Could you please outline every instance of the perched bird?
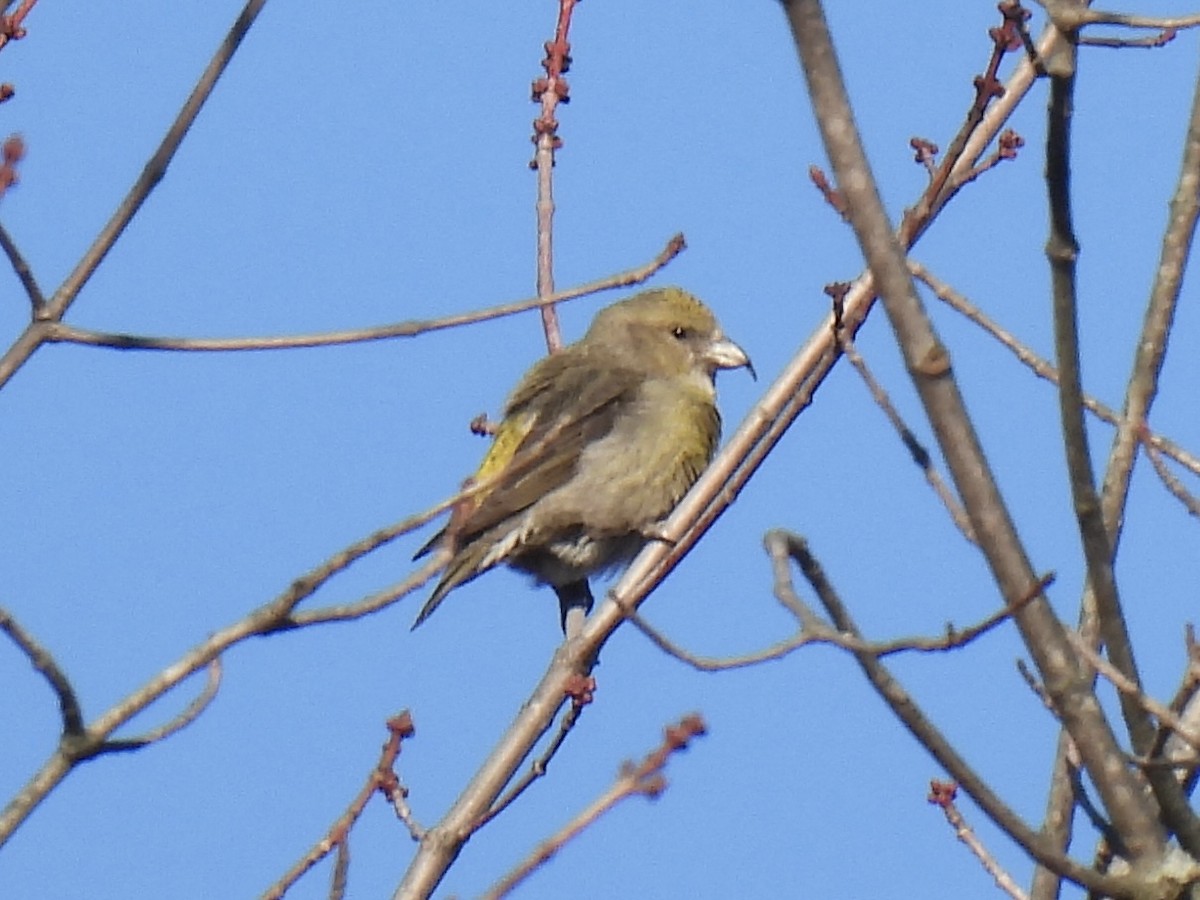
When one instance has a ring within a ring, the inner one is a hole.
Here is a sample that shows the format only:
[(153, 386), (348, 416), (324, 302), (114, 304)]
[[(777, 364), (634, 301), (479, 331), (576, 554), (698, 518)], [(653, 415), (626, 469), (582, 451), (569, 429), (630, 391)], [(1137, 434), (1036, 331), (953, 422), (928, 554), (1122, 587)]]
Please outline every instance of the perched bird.
[(715, 402), (715, 371), (726, 368), (753, 367), (744, 351), (723, 334), (712, 312), (698, 299), (677, 286), (643, 292), (599, 311), (583, 339), (535, 363), (510, 395), (491, 447), (477, 472), (463, 486), (482, 485), (480, 492), (459, 502), (448, 524), (415, 557), (446, 547), (452, 554), (437, 586), (415, 620), (414, 629), (434, 611), (450, 591), (502, 563), (553, 586), (558, 596), (565, 631), (567, 612), (573, 607), (592, 608), (588, 576), (631, 560), (709, 464), (719, 441), (720, 419)]

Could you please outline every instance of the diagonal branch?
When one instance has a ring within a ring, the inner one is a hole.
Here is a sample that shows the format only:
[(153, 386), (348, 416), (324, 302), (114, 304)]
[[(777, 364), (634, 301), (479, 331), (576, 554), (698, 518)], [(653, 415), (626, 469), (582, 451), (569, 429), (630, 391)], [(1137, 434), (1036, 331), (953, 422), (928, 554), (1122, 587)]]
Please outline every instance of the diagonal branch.
[(43, 323), (61, 320), (78, 295), (154, 188), (161, 180), (180, 145), (248, 31), (265, 5), (266, 0), (248, 0), (232, 26), (140, 175), (114, 213), (63, 283), (48, 301), (35, 309), (35, 319), (0, 359), (0, 388), (47, 339)]
[[(1036, 577), (980, 446), (952, 372), (948, 351), (936, 336), (909, 277), (903, 253), (885, 213), (859, 139), (820, 0), (790, 0), (784, 6), (802, 62), (828, 154), (848, 202), (850, 219), (872, 272), (896, 338), (993, 575), (1006, 601), (1013, 604)], [(1108, 810), (1131, 849), (1134, 862), (1159, 862), (1165, 851), (1165, 840), (1150, 801), (1140, 792), (1134, 775), (1125, 767), (1120, 746), (1067, 641), (1064, 628), (1044, 598), (1038, 598), (1015, 615), (1018, 627), (1082, 754)]]
[[(994, 823), (1036, 860), (1056, 872), (1105, 896), (1130, 897), (1138, 884), (1132, 880), (1098, 873), (1072, 859), (1053, 842), (1034, 830), (992, 790), (988, 784), (957, 751), (903, 686), (876, 656), (868, 652), (856, 652), (855, 657), (871, 685), (892, 710), (898, 719)], [(782, 531), (768, 533), (766, 541), (776, 569), (776, 578), (788, 578), (788, 559), (794, 560), (816, 593), (836, 629), (861, 640), (862, 634), (841, 598), (802, 539)]]

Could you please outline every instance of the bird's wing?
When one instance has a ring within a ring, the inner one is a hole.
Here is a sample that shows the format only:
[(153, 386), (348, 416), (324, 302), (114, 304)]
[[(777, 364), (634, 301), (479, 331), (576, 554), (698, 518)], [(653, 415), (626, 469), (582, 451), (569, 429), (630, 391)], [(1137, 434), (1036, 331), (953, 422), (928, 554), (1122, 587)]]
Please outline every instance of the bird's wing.
[(506, 464), (497, 471), (495, 486), (484, 493), (475, 509), (464, 518), (456, 534), (461, 545), (519, 512), (569, 480), (584, 449), (610, 431), (623, 410), (634, 401), (641, 378), (632, 371), (607, 367), (601, 372), (577, 358), (569, 361), (565, 352), (545, 358), (522, 382), (508, 404), (505, 419), (524, 422), (524, 429)]

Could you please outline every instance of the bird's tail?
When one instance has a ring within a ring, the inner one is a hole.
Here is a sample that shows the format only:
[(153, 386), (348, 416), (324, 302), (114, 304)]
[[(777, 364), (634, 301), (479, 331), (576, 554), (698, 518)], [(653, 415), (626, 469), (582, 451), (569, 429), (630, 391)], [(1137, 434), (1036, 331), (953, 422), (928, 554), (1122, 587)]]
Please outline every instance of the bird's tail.
[[(476, 546), (459, 553), (450, 560), (433, 592), (421, 609), (411, 628), (414, 630), (420, 625), (435, 611), (451, 590), (472, 580), (495, 566), (499, 560), (485, 564), (486, 547)], [(421, 553), (426, 553), (429, 549), (424, 549)]]

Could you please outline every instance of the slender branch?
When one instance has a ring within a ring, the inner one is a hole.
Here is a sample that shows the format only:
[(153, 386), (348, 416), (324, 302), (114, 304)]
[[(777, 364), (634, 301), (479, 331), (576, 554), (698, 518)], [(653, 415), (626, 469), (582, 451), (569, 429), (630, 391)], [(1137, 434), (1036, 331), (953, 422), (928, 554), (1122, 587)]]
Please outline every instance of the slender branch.
[(1060, 0), (1036, 0), (1051, 16), (1056, 26), (1065, 31), (1074, 31), (1088, 25), (1115, 25), (1134, 28), (1171, 29), (1185, 29), (1200, 25), (1200, 14), (1178, 17), (1151, 17), (1095, 10), (1073, 4), (1065, 4)]
[(841, 341), (841, 350), (863, 380), (876, 404), (884, 413), (910, 454), (914, 462), (923, 472), (927, 481), (945, 507), (955, 525), (969, 542), (978, 544), (971, 525), (959, 501), (945, 483), (937, 469), (928, 451), (919, 441), (895, 408), (887, 394), (872, 373), (850, 338), (844, 336)]
[(710, 657), (691, 653), (653, 627), (637, 612), (629, 612), (631, 623), (662, 651), (699, 671), (711, 672), (742, 668), (781, 658), (809, 644), (828, 644), (855, 653), (867, 653), (879, 658), (906, 652), (934, 653), (958, 649), (969, 644), (1011, 617), (1015, 611), (1041, 594), (1054, 580), (1054, 574), (1045, 575), (1028, 593), (1025, 599), (1015, 607), (1006, 607), (963, 630), (947, 624), (946, 634), (939, 636), (915, 636), (882, 641), (867, 641), (838, 631), (820, 619), (792, 588), (785, 566), (783, 571), (776, 570), (775, 596), (788, 608), (796, 613), (799, 623), (796, 633), (788, 638), (751, 653), (729, 657)]
[(930, 803), (942, 809), (948, 823), (954, 828), (956, 837), (965, 844), (993, 878), (1000, 890), (1015, 900), (1028, 900), (1028, 896), (1016, 883), (1010, 874), (1006, 872), (969, 825), (955, 804), (957, 785), (933, 779), (928, 799)]
[(1145, 693), (1139, 684), (1128, 678), (1117, 668), (1097, 653), (1076, 632), (1068, 632), (1069, 637), (1078, 652), (1122, 693), (1128, 696), (1144, 710), (1158, 719), (1161, 726), (1169, 729), (1196, 750), (1200, 751), (1200, 732), (1193, 731), (1167, 706)]
[(220, 656), (210, 660), (207, 668), (208, 676), (204, 689), (177, 717), (154, 729), (137, 737), (104, 741), (93, 752), (92, 757), (110, 753), (136, 750), (168, 738), (193, 722), (204, 712), (216, 697), (221, 683), (223, 672)]
[[(214, 633), (105, 712), (78, 733), (65, 736), (58, 748), (0, 814), (0, 847), (38, 805), (80, 761), (114, 750), (137, 749), (110, 738), (115, 731), (199, 670), (209, 665), (230, 647), (249, 638), (326, 622), (351, 620), (378, 611), (425, 583), (446, 561), (440, 554), (399, 584), (354, 603), (297, 612), (296, 607), (336, 573), (375, 548), (425, 520), (419, 516), (375, 533), (340, 552), (305, 576), (301, 576), (276, 598), (229, 626)], [(482, 483), (471, 490), (487, 488)]]
[[(1077, 312), (1076, 265), (1079, 249), (1073, 230), (1070, 190), (1070, 127), (1074, 90), (1074, 66), (1063, 62), (1068, 56), (1064, 54), (1052, 62), (1046, 173), (1050, 211), (1051, 231), (1046, 248), (1052, 276), (1056, 355), (1059, 375), (1059, 405), (1070, 487), (1086, 563), (1089, 587), (1096, 597), (1101, 633), (1118, 667), (1129, 677), (1136, 679), (1136, 667), (1113, 572), (1113, 548), (1104, 522), (1095, 482), (1084, 415)], [(1152, 738), (1152, 728), (1143, 711), (1127, 700), (1122, 700), (1122, 710), (1138, 751), (1144, 752)]]
[(338, 843), (328, 896), (330, 900), (344, 900), (348, 879), (350, 858), (349, 841), (346, 839)]
[(1144, 446), (1149, 459), (1154, 470), (1169, 492), (1181, 502), (1189, 514), (1195, 517), (1200, 517), (1200, 499), (1188, 491), (1181, 481), (1170, 471), (1163, 459), (1163, 454), (1148, 441)]
[[(1070, 846), (1074, 831), (1074, 819), (1075, 797), (1071, 775), (1072, 766), (1068, 760), (1068, 755), (1076, 752), (1070, 734), (1060, 728), (1051, 772), (1043, 821), (1039, 833), (1040, 838), (1056, 851), (1065, 854)], [(1038, 864), (1035, 869), (1030, 888), (1031, 900), (1056, 900), (1060, 897), (1062, 876), (1048, 867)]]
[(535, 782), (547, 773), (549, 764), (563, 744), (577, 722), (585, 705), (579, 703), (572, 703), (561, 717), (559, 728), (541, 755), (531, 763), (524, 776), (514, 781), (507, 790), (483, 816), (473, 824), (472, 831), (477, 831), (505, 810)]
[[(1056, 368), (991, 319), (966, 297), (929, 271), (923, 264), (910, 259), (908, 263), (909, 271), (931, 289), (938, 298), (987, 332), (1009, 350), (1036, 375), (1054, 384), (1058, 385), (1058, 373)], [(1175, 460), (1195, 474), (1200, 475), (1200, 459), (1172, 440), (1147, 428), (1142, 430), (1142, 439), (1152, 447)], [(1086, 409), (1102, 420), (1114, 426), (1124, 422), (1124, 416), (1085, 392), (1082, 401)]]
[[(916, 701), (877, 657), (860, 651), (855, 657), (870, 683), (898, 719), (995, 824), (1037, 861), (1079, 884), (1109, 896), (1129, 898), (1141, 887), (1141, 880), (1098, 873), (1075, 861), (1033, 829), (1002, 800), (949, 742), (923, 711)], [(818, 597), (838, 631), (861, 639), (861, 633), (842, 600), (802, 538), (782, 531), (771, 531), (766, 538), (774, 564), (786, 568), (788, 559), (794, 560)]]
[(78, 295), (154, 188), (164, 176), (168, 166), (203, 106), (267, 0), (248, 0), (232, 26), (137, 180), (65, 281), (48, 301), (34, 310), (37, 316), (0, 358), (0, 389), (48, 338), (44, 323), (61, 320)]
[(488, 900), (496, 900), (509, 894), (532, 873), (551, 858), (564, 846), (622, 800), (637, 794), (652, 799), (661, 795), (667, 785), (663, 772), (670, 756), (685, 749), (692, 740), (706, 733), (706, 726), (699, 715), (693, 714), (683, 718), (678, 724), (665, 729), (663, 743), (636, 765), (630, 762), (623, 764), (617, 779), (611, 787), (553, 835), (540, 844), (525, 860), (482, 896)]
[[(1200, 76), (1198, 72), (1175, 194), (1171, 200), (1154, 282), (1136, 346), (1134, 361), (1126, 393), (1123, 416), (1112, 444), (1102, 490), (1102, 499), (1105, 522), (1114, 537), (1114, 545), (1118, 542), (1137, 446), (1144, 436), (1151, 408), (1156, 397), (1184, 275), (1200, 213)], [(1166, 448), (1154, 441), (1154, 446), (1166, 453)]]
[(50, 319), (60, 320), (149, 195), (165, 175), (168, 167), (183, 140), (265, 4), (267, 0), (248, 0), (245, 4), (160, 143), (126, 196), (79, 262), (47, 304), (46, 316)]
[(605, 290), (625, 287), (643, 282), (666, 265), (686, 247), (683, 235), (677, 234), (671, 238), (657, 256), (647, 263), (543, 298), (532, 298), (428, 320), (411, 320), (382, 326), (300, 335), (273, 337), (208, 338), (162, 337), (102, 332), (81, 328), (62, 322), (46, 322), (43, 333), (43, 341), (100, 346), (126, 350), (223, 351), (276, 350), (339, 345), (415, 336), (429, 332), (462, 326), (512, 315)]
[(68, 678), (51, 653), (14, 619), (8, 610), (0, 608), (0, 628), (29, 659), (35, 669), (43, 676), (58, 699), (63, 735), (79, 735), (84, 729), (81, 708), (76, 691)]
[[(997, 76), (1004, 56), (1019, 44), (1019, 39), (1024, 33), (1023, 22), (1027, 14), (1016, 4), (1001, 2), (999, 6), (1003, 21), (1001, 27), (989, 30), (993, 45), (991, 55), (983, 73), (974, 79), (975, 97), (963, 125), (950, 143), (942, 163), (932, 174), (929, 186), (915, 206), (906, 212), (902, 232), (916, 235), (935, 209), (944, 204), (966, 183), (973, 178), (974, 160), (970, 151), (971, 140), (977, 133), (991, 103), (1004, 95), (1005, 90)], [(784, 2), (791, 21), (792, 3)], [(968, 158), (971, 164), (961, 165)]]
[(0, 224), (0, 247), (10, 262), (15, 273), (23, 286), (30, 301), (34, 318), (39, 318), (46, 303), (45, 298), (26, 260), (8, 231)]
[[(537, 294), (545, 299), (554, 293), (553, 256), (553, 220), (555, 209), (553, 194), (553, 170), (557, 151), (562, 145), (555, 112), (560, 101), (566, 103), (569, 99), (569, 87), (565, 77), (571, 62), (568, 38), (572, 14), (577, 0), (560, 0), (554, 39), (545, 44), (546, 56), (542, 63), (546, 75), (532, 83), (532, 99), (542, 109), (534, 124), (535, 155), (530, 165), (536, 171), (537, 181), (536, 219), (537, 223)], [(563, 346), (556, 307), (551, 303), (541, 307), (542, 322), (548, 350), (553, 354)]]
[(1175, 29), (1167, 28), (1154, 35), (1150, 35), (1138, 38), (1132, 38), (1124, 37), (1120, 38), (1086, 35), (1081, 35), (1078, 41), (1079, 45), (1113, 49), (1128, 48), (1135, 48), (1156, 49), (1164, 46), (1174, 40), (1177, 34)]
[[(1046, 175), (1051, 225), (1046, 251), (1051, 266), (1056, 354), (1060, 376), (1059, 401), (1069, 481), (1087, 569), (1087, 587), (1094, 600), (1098, 626), (1110, 660), (1125, 678), (1140, 685), (1138, 669), (1114, 574), (1115, 530), (1110, 532), (1093, 471), (1083, 406), (1075, 271), (1079, 248), (1073, 230), (1070, 188), (1070, 131), (1075, 79), (1075, 53), (1073, 48), (1050, 61), (1051, 86), (1048, 116)], [(1200, 823), (1171, 772), (1148, 770), (1146, 775), (1164, 819), (1189, 853), (1200, 854)], [(1129, 694), (1119, 694), (1120, 706), (1135, 754), (1148, 754), (1156, 731), (1145, 710)], [(1102, 784), (1098, 785), (1119, 835), (1136, 856), (1141, 841), (1148, 846), (1161, 840), (1161, 826), (1131, 834), (1127, 827), (1135, 824), (1112, 807)], [(1082, 755), (1090, 750), (1073, 734)], [(1094, 760), (1088, 760), (1089, 773), (1095, 776)]]
[(381, 750), (379, 758), (362, 788), (341, 816), (336, 819), (322, 838), (262, 895), (262, 900), (278, 900), (309, 870), (332, 852), (337, 851), (338, 855), (334, 880), (345, 881), (348, 865), (348, 835), (361, 816), (372, 796), (378, 791), (388, 795), (403, 790), (394, 769), (403, 741), (414, 736), (415, 730), (410, 713), (406, 710), (387, 720), (388, 737)]

